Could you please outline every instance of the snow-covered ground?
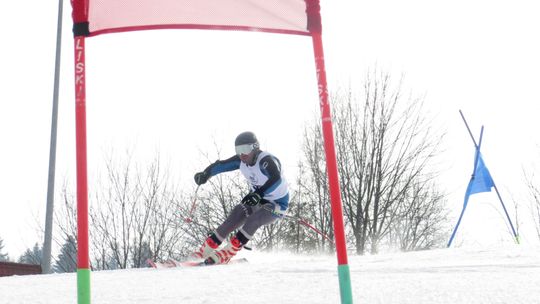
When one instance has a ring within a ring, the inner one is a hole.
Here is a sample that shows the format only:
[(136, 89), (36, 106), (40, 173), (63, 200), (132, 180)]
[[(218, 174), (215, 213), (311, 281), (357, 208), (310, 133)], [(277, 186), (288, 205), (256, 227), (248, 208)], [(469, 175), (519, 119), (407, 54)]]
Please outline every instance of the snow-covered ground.
[[(369, 256), (349, 256), (354, 303), (528, 303), (540, 303), (540, 247), (517, 246), (483, 249), (444, 249), (419, 252), (384, 254)], [(249, 259), (249, 263), (219, 266), (166, 269), (139, 269), (93, 272), (91, 285), (92, 303), (156, 303), (160, 304), (175, 303), (336, 303), (340, 302), (337, 272), (337, 259), (333, 256), (305, 256), (289, 254), (273, 254), (245, 251), (239, 255)], [(0, 304), (24, 303), (76, 303), (76, 274), (52, 274), (45, 275), (0, 277)]]

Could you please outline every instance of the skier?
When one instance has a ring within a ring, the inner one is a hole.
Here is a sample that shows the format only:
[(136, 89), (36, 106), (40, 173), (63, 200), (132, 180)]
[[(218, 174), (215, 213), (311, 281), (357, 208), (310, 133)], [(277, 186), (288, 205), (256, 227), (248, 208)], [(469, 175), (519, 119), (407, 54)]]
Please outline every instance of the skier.
[[(219, 160), (207, 167), (204, 171), (196, 173), (194, 177), (197, 186), (206, 183), (210, 177), (221, 173), (239, 169), (250, 185), (250, 192), (242, 199), (240, 204), (236, 205), (226, 219), (205, 241), (199, 250), (192, 254), (192, 259), (203, 259), (206, 264), (227, 263), (253, 237), (259, 227), (273, 223), (285, 215), (288, 207), (289, 200), (288, 185), (283, 175), (280, 161), (273, 155), (259, 149), (259, 143), (254, 133), (250, 132), (243, 132), (236, 137), (235, 144), (236, 155), (224, 160)], [(238, 229), (237, 233), (230, 238), (225, 246), (221, 250), (217, 249), (229, 236), (233, 231)]]

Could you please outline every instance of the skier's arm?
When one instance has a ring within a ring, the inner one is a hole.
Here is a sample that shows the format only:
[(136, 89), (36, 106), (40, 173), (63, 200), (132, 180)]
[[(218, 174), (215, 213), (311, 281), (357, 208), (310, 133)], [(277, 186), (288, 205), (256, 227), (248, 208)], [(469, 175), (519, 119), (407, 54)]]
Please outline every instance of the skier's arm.
[(239, 169), (240, 163), (240, 158), (236, 155), (225, 160), (218, 160), (214, 163), (207, 167), (204, 171), (196, 173), (194, 177), (196, 185), (200, 185), (206, 183), (209, 178), (213, 176), (221, 173), (235, 170)]
[(265, 193), (270, 192), (280, 184), (281, 180), (281, 172), (279, 160), (269, 155), (260, 160), (260, 166), (262, 173), (268, 177), (268, 180), (260, 187), (255, 191), (262, 197), (264, 197)]
[(233, 171), (239, 169), (241, 160), (240, 160), (239, 156), (235, 155), (225, 160), (218, 160), (206, 168), (204, 171), (208, 173), (209, 177), (225, 172)]

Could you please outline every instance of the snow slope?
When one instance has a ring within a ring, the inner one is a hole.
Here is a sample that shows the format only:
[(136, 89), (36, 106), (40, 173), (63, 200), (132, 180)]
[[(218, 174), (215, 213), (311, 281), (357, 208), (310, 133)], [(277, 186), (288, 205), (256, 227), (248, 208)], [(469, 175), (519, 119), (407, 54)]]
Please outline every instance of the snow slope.
[[(483, 249), (444, 249), (420, 252), (385, 254), (369, 256), (349, 256), (354, 303), (540, 303), (540, 247), (516, 246), (511, 247)], [(220, 303), (340, 303), (336, 259), (332, 256), (305, 256), (289, 254), (271, 254), (245, 251), (240, 254), (249, 259), (250, 263), (208, 267), (163, 269), (139, 269), (92, 272), (92, 303)], [(5, 277), (0, 278), (0, 303), (76, 303), (76, 274), (52, 274), (44, 275)]]

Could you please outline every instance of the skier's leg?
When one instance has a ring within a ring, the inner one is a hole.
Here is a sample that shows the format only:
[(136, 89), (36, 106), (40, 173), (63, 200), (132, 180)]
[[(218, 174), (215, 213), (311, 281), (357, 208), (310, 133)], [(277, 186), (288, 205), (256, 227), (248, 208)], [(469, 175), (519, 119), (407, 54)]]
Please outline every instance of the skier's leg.
[[(239, 230), (236, 236), (240, 241), (243, 246), (253, 237), (255, 233), (260, 227), (271, 224), (275, 222), (281, 218), (281, 214), (272, 211), (266, 208), (261, 207), (256, 210), (252, 215), (247, 218), (243, 226)], [(275, 208), (273, 204), (268, 204), (264, 206)]]
[(243, 225), (246, 219), (253, 211), (252, 207), (241, 204), (235, 206), (225, 221), (206, 239), (204, 243), (199, 250), (195, 252), (191, 255), (191, 259), (207, 259), (210, 255), (214, 255), (215, 251), (224, 240), (226, 240), (229, 234)]
[(220, 241), (221, 244), (224, 240), (228, 237), (230, 233), (242, 226), (246, 221), (247, 218), (253, 213), (256, 208), (249, 206), (244, 205), (240, 204), (235, 206), (225, 221), (217, 228), (215, 232), (216, 236)]
[(207, 264), (222, 263), (228, 263), (232, 257), (234, 257), (253, 236), (257, 229), (265, 225), (273, 223), (280, 218), (280, 215), (263, 208), (260, 204), (250, 209), (251, 215), (243, 219), (244, 224), (235, 235), (229, 241), (223, 249), (211, 253), (206, 261)]

